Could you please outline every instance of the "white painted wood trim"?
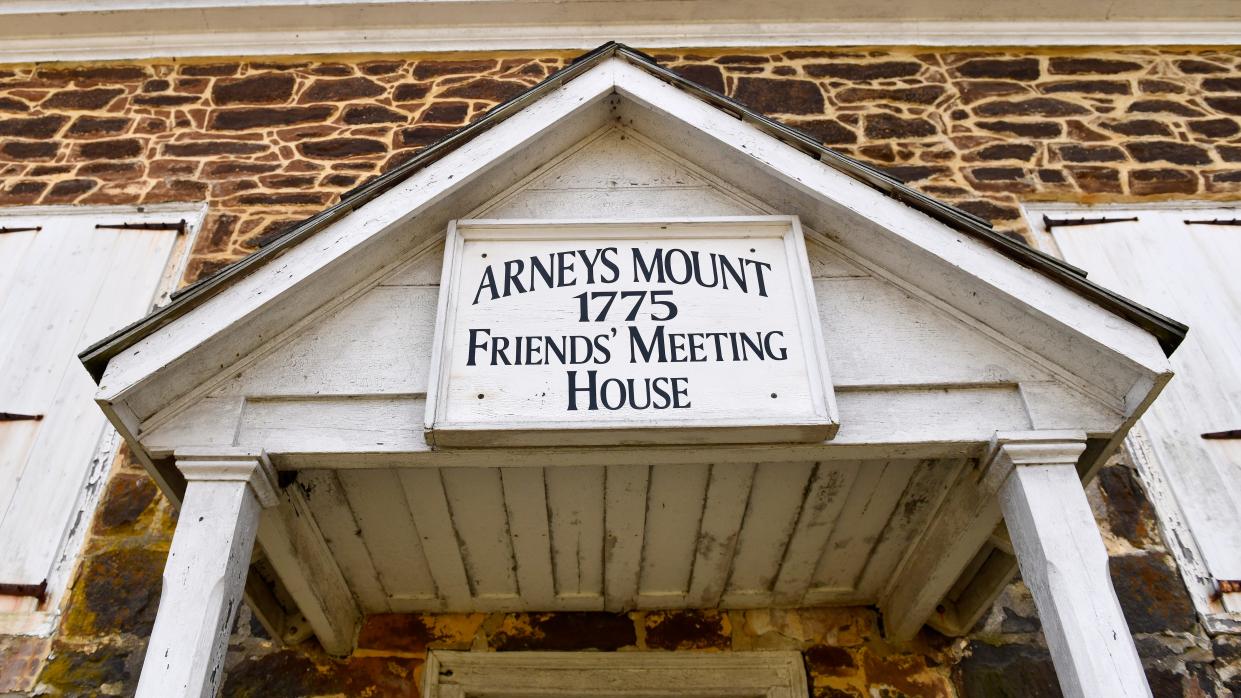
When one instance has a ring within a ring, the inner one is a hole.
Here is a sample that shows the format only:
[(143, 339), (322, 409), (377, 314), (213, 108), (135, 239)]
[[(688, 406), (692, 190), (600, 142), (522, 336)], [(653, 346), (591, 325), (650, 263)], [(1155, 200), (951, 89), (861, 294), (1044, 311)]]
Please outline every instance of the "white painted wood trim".
[[(969, 46), (1119, 45), (1234, 45), (1241, 34), (1241, 20), (1222, 2), (1198, 2), (1187, 8), (1151, 2), (1113, 11), (1108, 5), (1062, 1), (1032, 5), (1015, 0), (1002, 0), (981, 8), (942, 0), (913, 3), (895, 17), (886, 7), (836, 1), (781, 3), (779, 13), (760, 3), (706, 1), (555, 3), (514, 0), (484, 3), (432, 0), (411, 4), (370, 0), (292, 2), (269, 0), (244, 7), (231, 0), (184, 0), (162, 3), (139, 0), (105, 4), (70, 0), (29, 0), (0, 9), (9, 28), (0, 32), (0, 61), (9, 62), (167, 57), (531, 49), (586, 49), (614, 39), (649, 48), (878, 45)], [(522, 23), (496, 21), (508, 17), (522, 17)]]
[(1108, 557), (1077, 473), (1076, 462), (1085, 448), (1084, 441), (1009, 442), (998, 446), (998, 459), (1012, 464), (1012, 470), (1000, 490), (999, 499), (1025, 583), (1031, 589), (1063, 693), (1070, 698), (1151, 696), (1140, 659), (1114, 591), (1108, 567)]
[(639, 696), (674, 695), (682, 691), (691, 695), (762, 696), (769, 698), (809, 698), (806, 672), (799, 651), (736, 652), (524, 652), (480, 653), (434, 650), (429, 652), (423, 675), (423, 698), (456, 698), (469, 695), (520, 695), (532, 698), (571, 695)]
[(275, 472), (264, 454), (232, 451), (213, 454), (195, 453), (177, 461), (188, 482), (164, 573), (160, 602), (137, 689), (140, 698), (164, 698), (168, 696), (214, 697), (223, 681), (224, 663), (229, 635), (239, 609), (261, 509), (275, 503)]

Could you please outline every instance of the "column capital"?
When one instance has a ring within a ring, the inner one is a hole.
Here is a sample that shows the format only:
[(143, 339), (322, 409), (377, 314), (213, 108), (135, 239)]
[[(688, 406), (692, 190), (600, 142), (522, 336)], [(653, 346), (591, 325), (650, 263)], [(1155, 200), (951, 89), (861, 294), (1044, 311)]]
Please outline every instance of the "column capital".
[(1064, 464), (1075, 466), (1086, 447), (1086, 435), (1084, 431), (1069, 430), (998, 431), (993, 435), (986, 456), (980, 461), (979, 482), (988, 492), (997, 492), (1015, 468), (1019, 466)]
[(248, 483), (256, 498), (263, 508), (275, 507), (279, 502), (276, 472), (265, 451), (233, 448), (175, 450), (174, 455), (176, 465), (187, 481), (231, 481)]

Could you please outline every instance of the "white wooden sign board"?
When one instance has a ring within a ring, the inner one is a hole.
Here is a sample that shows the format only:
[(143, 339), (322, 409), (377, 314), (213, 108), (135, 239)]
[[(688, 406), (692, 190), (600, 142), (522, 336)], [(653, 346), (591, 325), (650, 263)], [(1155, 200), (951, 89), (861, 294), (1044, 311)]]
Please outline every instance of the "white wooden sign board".
[(456, 221), (448, 229), (426, 417), (427, 437), (437, 446), (603, 445), (657, 443), (817, 442), (833, 437), (838, 424), (802, 231), (797, 217), (769, 216), (651, 221)]

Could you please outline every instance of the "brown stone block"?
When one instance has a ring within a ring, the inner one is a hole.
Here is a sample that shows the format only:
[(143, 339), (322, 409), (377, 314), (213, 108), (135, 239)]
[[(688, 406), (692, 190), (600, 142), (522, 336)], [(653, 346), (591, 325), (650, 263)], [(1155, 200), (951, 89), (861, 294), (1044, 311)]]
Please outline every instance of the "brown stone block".
[(467, 60), (422, 60), (417, 62), (412, 69), (412, 76), (419, 80), (425, 80), (450, 75), (476, 75), (490, 72), (496, 69), (498, 63), (493, 59), (469, 59)]
[(489, 646), (500, 651), (574, 651), (592, 649), (610, 651), (636, 646), (637, 636), (634, 622), (628, 615), (602, 612), (563, 612), (530, 614), (521, 613), (505, 614), (498, 627), (489, 633)]
[(715, 62), (722, 65), (764, 65), (771, 62), (770, 56), (754, 55), (746, 55), (732, 54), (716, 57)]
[(142, 93), (151, 93), (167, 91), (171, 86), (170, 80), (165, 79), (152, 79), (144, 82), (140, 88)]
[(393, 697), (413, 698), (419, 695), (414, 676), (423, 662), (419, 659), (388, 657), (355, 657), (341, 661), (310, 655), (299, 648), (267, 653), (246, 653), (230, 664), (220, 694), (232, 698), (290, 698), (306, 696)]
[(374, 614), (366, 617), (358, 638), (358, 649), (423, 655), (428, 649), (449, 649), (460, 650), (469, 649), (485, 618), (482, 614)]
[(807, 120), (789, 121), (789, 125), (807, 133), (815, 139), (825, 144), (831, 145), (856, 143), (858, 138), (854, 130), (834, 119), (813, 119)]
[(30, 107), (27, 103), (11, 97), (0, 97), (0, 111), (23, 113), (29, 111)]
[(299, 189), (312, 187), (316, 182), (318, 178), (313, 175), (279, 174), (272, 174), (259, 177), (258, 181), (264, 187), (276, 189)]
[(469, 113), (469, 104), (464, 102), (434, 102), (419, 116), (419, 121), (425, 123), (458, 124), (464, 123)]
[(1163, 161), (1185, 165), (1200, 165), (1212, 162), (1209, 152), (1200, 146), (1172, 141), (1136, 141), (1123, 145), (1134, 159), (1140, 162), (1152, 162)]
[(1195, 59), (1187, 59), (1175, 61), (1175, 65), (1184, 73), (1189, 75), (1222, 73), (1229, 72), (1229, 68), (1210, 61)]
[(166, 552), (144, 545), (140, 547), (118, 547), (105, 549), (85, 560), (83, 569), (72, 590), (72, 596), (62, 623), (62, 634), (69, 636), (99, 636), (113, 634), (127, 634), (142, 637), (149, 635), (156, 613)]
[(1021, 696), (1031, 698), (1057, 698), (1062, 695), (1049, 652), (1043, 647), (1024, 644), (992, 645), (972, 639), (965, 648), (963, 659), (953, 668), (954, 682), (961, 696)]
[(1067, 169), (1076, 186), (1084, 193), (1123, 193), (1118, 171), (1112, 168), (1104, 167), (1071, 166)]
[(880, 144), (876, 145), (868, 145), (858, 148), (857, 154), (860, 158), (872, 164), (879, 163), (893, 163), (897, 161), (898, 157), (895, 149), (892, 144)]
[(130, 118), (118, 117), (78, 116), (63, 135), (67, 137), (85, 137), (105, 135), (115, 135), (127, 132), (132, 122)]
[(38, 139), (46, 139), (55, 136), (69, 120), (68, 116), (60, 115), (48, 115), (35, 117), (23, 117), (0, 119), (0, 136), (8, 136)]
[(927, 657), (920, 654), (904, 654), (867, 648), (861, 652), (862, 664), (865, 675), (865, 682), (873, 695), (885, 695), (908, 696), (912, 698), (950, 698), (954, 695), (946, 670), (931, 668), (927, 663)]
[(999, 100), (982, 103), (973, 108), (977, 115), (989, 117), (1012, 116), (1067, 116), (1088, 114), (1089, 110), (1080, 105), (1060, 99), (1047, 97), (1037, 97), (1028, 99), (1012, 100)]
[(103, 161), (87, 163), (79, 166), (76, 172), (77, 176), (95, 177), (101, 180), (123, 180), (132, 181), (140, 178), (144, 175), (145, 169), (143, 163), (136, 161), (116, 162)]
[(883, 171), (901, 181), (908, 183), (931, 179), (950, 174), (950, 169), (940, 166), (914, 165), (884, 166)]
[(235, 177), (270, 173), (280, 169), (280, 165), (276, 163), (264, 163), (230, 160), (215, 160), (204, 163), (202, 177), (209, 179), (227, 179)]
[(1132, 88), (1129, 82), (1116, 80), (1066, 80), (1041, 84), (1039, 87), (1040, 91), (1046, 94), (1067, 93), (1127, 95), (1132, 93)]
[(1170, 557), (1160, 552), (1112, 556), (1108, 562), (1114, 587), (1131, 633), (1184, 632), (1192, 630), (1196, 624), (1196, 615), (1182, 581)]
[(1020, 210), (1015, 206), (1007, 206), (988, 199), (974, 199), (953, 202), (957, 207), (990, 222), (1010, 220), (1019, 220), (1021, 216)]
[(0, 203), (24, 205), (35, 203), (48, 186), (47, 182), (32, 180), (24, 180), (14, 182), (0, 192)]
[(386, 123), (401, 123), (409, 121), (409, 117), (386, 107), (370, 104), (372, 105), (351, 105), (345, 108), (342, 119), (345, 124), (355, 125)]
[(395, 87), (392, 95), (394, 100), (398, 102), (418, 101), (426, 97), (430, 89), (429, 85), (417, 84), (400, 84)]
[(1211, 92), (1241, 92), (1241, 77), (1237, 76), (1230, 76), (1221, 78), (1207, 78), (1202, 81), (1202, 85), (1203, 89)]
[(939, 85), (919, 85), (921, 86), (894, 88), (848, 88), (841, 90), (834, 95), (839, 101), (847, 103), (857, 103), (881, 101), (923, 104), (932, 104), (945, 94), (945, 88)]
[(1110, 75), (1141, 70), (1144, 66), (1140, 63), (1133, 61), (1084, 57), (1051, 57), (1049, 61), (1049, 72), (1053, 74), (1071, 74), (1075, 75), (1086, 74)]
[(19, 161), (46, 160), (52, 159), (58, 152), (58, 144), (53, 141), (29, 141), (7, 140), (0, 143), (0, 157), (6, 160)]
[(133, 103), (138, 106), (161, 107), (165, 108), (183, 106), (200, 102), (201, 98), (195, 95), (173, 94), (158, 94), (154, 95), (137, 95), (132, 98)]
[(261, 188), (257, 181), (250, 179), (231, 179), (214, 182), (209, 185), (210, 196), (214, 199), (226, 198), (238, 194), (249, 191), (253, 191)]
[[(878, 80), (914, 76), (921, 72), (925, 66), (921, 62), (895, 60), (897, 61), (866, 62), (841, 62), (809, 64), (805, 66), (806, 73), (812, 77), (840, 79), (850, 81)], [(789, 52), (784, 55), (791, 57), (794, 52)]]
[(303, 156), (318, 159), (337, 159), (381, 154), (387, 152), (387, 145), (377, 140), (361, 138), (344, 137), (305, 142), (298, 145), (297, 149)]
[(338, 173), (325, 176), (320, 181), (319, 185), (341, 189), (346, 189), (351, 188), (357, 184), (359, 178), (357, 176)]
[(1163, 99), (1136, 100), (1127, 109), (1127, 113), (1164, 113), (1185, 116), (1204, 116), (1202, 111), (1181, 102)]
[(1225, 170), (1227, 171), (1208, 172), (1203, 174), (1206, 180), (1206, 190), (1213, 193), (1224, 193), (1235, 194), (1241, 191), (1241, 170)]
[(685, 64), (672, 67), (673, 71), (683, 77), (702, 86), (721, 94), (725, 92), (725, 85), (723, 73), (719, 67), (705, 64)]
[(1063, 129), (1059, 123), (1046, 121), (1019, 121), (996, 120), (992, 121), (981, 121), (976, 124), (981, 129), (994, 132), (1011, 134), (1024, 137), (1035, 138), (1052, 138), (1062, 135)]
[(989, 80), (964, 80), (955, 84), (963, 99), (967, 104), (990, 98), (1031, 93), (1031, 87), (1026, 84), (1011, 81)]
[(38, 683), (53, 691), (55, 695), (76, 696), (101, 696), (103, 687), (125, 687), (130, 694), (135, 686), (146, 647), (112, 643), (69, 644), (62, 641), (54, 644), (52, 654), (39, 676)]
[(399, 130), (395, 136), (395, 147), (401, 148), (420, 147), (430, 144), (455, 131), (457, 127), (433, 125), (420, 125), (414, 127)]
[(451, 98), (475, 99), (502, 102), (518, 95), (527, 89), (526, 85), (519, 82), (486, 78), (478, 78), (449, 88), (443, 92), (441, 96)]
[(215, 140), (163, 143), (162, 150), (164, 155), (174, 157), (206, 157), (226, 155), (248, 155), (266, 152), (270, 150), (270, 146), (264, 143), (249, 141)]
[(1035, 189), (1034, 183), (1027, 170), (1020, 167), (976, 167), (966, 169), (965, 173), (975, 188), (981, 191), (1014, 192), (1031, 191)]
[(913, 139), (930, 137), (938, 134), (938, 127), (931, 121), (921, 118), (904, 118), (889, 114), (867, 114), (864, 119), (864, 133), (868, 138), (877, 139)]
[(1232, 115), (1241, 115), (1241, 96), (1230, 96), (1226, 97), (1220, 96), (1214, 97), (1207, 97), (1206, 100), (1207, 105), (1216, 111)]
[(68, 110), (96, 110), (104, 108), (125, 92), (123, 88), (95, 88), (93, 89), (84, 89), (66, 90), (52, 94), (39, 105), (45, 109)]
[(1241, 131), (1241, 127), (1235, 120), (1227, 118), (1218, 118), (1216, 119), (1186, 122), (1189, 129), (1202, 136), (1210, 138), (1225, 138), (1237, 135)]
[(191, 160), (176, 160), (156, 159), (149, 161), (148, 177), (157, 178), (183, 176), (191, 176), (198, 172), (201, 163)]
[(1039, 79), (1041, 72), (1039, 61), (1034, 58), (1003, 59), (999, 58), (976, 58), (965, 61), (954, 68), (954, 72), (964, 77), (971, 78), (993, 78), (1029, 81)]
[(288, 192), (282, 193), (265, 192), (245, 194), (237, 197), (237, 203), (243, 205), (316, 205), (321, 206), (327, 204), (331, 197), (331, 193), (323, 192)]
[(41, 67), (38, 71), (38, 77), (49, 80), (64, 81), (72, 80), (82, 82), (111, 81), (116, 82), (140, 80), (148, 75), (148, 70), (137, 66), (97, 66), (85, 65), (70, 67)]
[(149, 519), (159, 492), (153, 481), (145, 475), (127, 474), (116, 474), (109, 481), (104, 496), (95, 514), (94, 527), (94, 534), (98, 536), (129, 533), (137, 530)]
[(1098, 162), (1113, 162), (1124, 161), (1126, 157), (1124, 151), (1117, 147), (1109, 145), (1095, 145), (1091, 146), (1083, 145), (1068, 144), (1055, 146), (1054, 150), (1062, 161), (1083, 163)]
[(1014, 160), (1029, 161), (1039, 149), (1035, 145), (1024, 143), (1000, 143), (981, 148), (965, 155), (965, 159), (975, 161), (1008, 160)]
[(816, 645), (804, 650), (803, 657), (808, 671), (812, 677), (847, 677), (859, 675), (859, 663), (853, 653), (844, 648), (825, 645)]
[(77, 156), (84, 159), (121, 159), (138, 157), (144, 150), (144, 145), (142, 140), (135, 138), (124, 138), (120, 139), (101, 140), (82, 143), (77, 146)]
[(46, 194), (43, 199), (43, 203), (72, 203), (95, 188), (98, 184), (97, 180), (86, 178), (76, 178), (56, 182)]
[(386, 88), (372, 80), (364, 77), (350, 77), (352, 78), (315, 80), (310, 86), (303, 91), (298, 102), (304, 104), (315, 102), (337, 102), (376, 97), (386, 92)]
[(326, 63), (313, 66), (307, 72), (312, 75), (318, 76), (337, 77), (349, 76), (354, 74), (354, 69), (351, 65), (340, 63)]
[(211, 90), (211, 100), (218, 105), (247, 104), (276, 104), (286, 102), (291, 98), (296, 81), (293, 75), (285, 73), (261, 73), (238, 79), (217, 80)]
[(1105, 122), (1098, 125), (1107, 130), (1129, 136), (1172, 136), (1172, 131), (1165, 122), (1148, 119), (1128, 119), (1123, 121), (1113, 122)]
[(1180, 194), (1193, 194), (1198, 192), (1200, 188), (1199, 176), (1192, 171), (1168, 169), (1140, 169), (1130, 171), (1128, 176), (1130, 192), (1136, 195)]
[(36, 165), (29, 170), (28, 174), (35, 177), (52, 176), (69, 173), (74, 170), (74, 165), (66, 163), (61, 164), (52, 164)]
[(178, 74), (187, 76), (204, 77), (223, 77), (236, 75), (240, 70), (240, 64), (236, 63), (216, 63), (212, 64), (198, 64), (184, 65), (179, 68)]
[(726, 612), (715, 609), (651, 611), (644, 614), (642, 620), (645, 630), (645, 643), (648, 649), (673, 650), (730, 649), (731, 645), (731, 625)]
[(286, 126), (303, 123), (324, 122), (335, 112), (334, 108), (326, 105), (310, 106), (233, 108), (214, 111), (209, 120), (209, 127), (216, 130), (235, 131)]
[(1152, 79), (1143, 79), (1138, 81), (1139, 90), (1144, 93), (1153, 94), (1183, 94), (1186, 88), (1182, 85), (1168, 80)]
[(392, 61), (374, 61), (361, 63), (358, 67), (363, 74), (373, 76), (389, 75), (399, 72), (405, 65), (405, 61), (396, 60)]
[(143, 198), (143, 203), (190, 202), (198, 202), (205, 198), (208, 191), (208, 183), (187, 179), (172, 179), (158, 182)]

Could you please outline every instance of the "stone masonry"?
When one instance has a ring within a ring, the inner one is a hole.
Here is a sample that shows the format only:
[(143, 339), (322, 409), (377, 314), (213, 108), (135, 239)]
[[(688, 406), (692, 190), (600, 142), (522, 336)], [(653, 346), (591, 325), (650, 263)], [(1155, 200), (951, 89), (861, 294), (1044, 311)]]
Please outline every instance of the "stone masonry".
[[(565, 65), (570, 53), (474, 54), (0, 66), (0, 205), (207, 202), (209, 213), (185, 281), (192, 281), (249, 252), (339, 196)], [(1241, 50), (1124, 49), (979, 51), (853, 48), (658, 53), (659, 62), (995, 223), (1006, 232), (1025, 236), (1019, 201), (1237, 200), (1241, 192)], [(1059, 692), (1029, 594), (1017, 580), (967, 639), (951, 640), (928, 630), (907, 646), (886, 643), (878, 614), (866, 608), (715, 612), (375, 616), (367, 619), (358, 652), (346, 661), (327, 658), (312, 642), (286, 649), (268, 640), (244, 608), (235, 635), (224, 696), (414, 696), (426, 649), (677, 650), (801, 649), (818, 698), (877, 696), (1058, 696)], [(122, 453), (98, 510), (57, 634), (51, 639), (0, 637), (0, 693), (77, 696), (132, 695), (158, 601), (160, 577), (176, 516), (151, 482)], [(1199, 624), (1135, 473), (1120, 459), (1103, 470), (1089, 491), (1112, 558), (1113, 579), (1157, 697), (1241, 695), (1241, 637), (1207, 635)]]

